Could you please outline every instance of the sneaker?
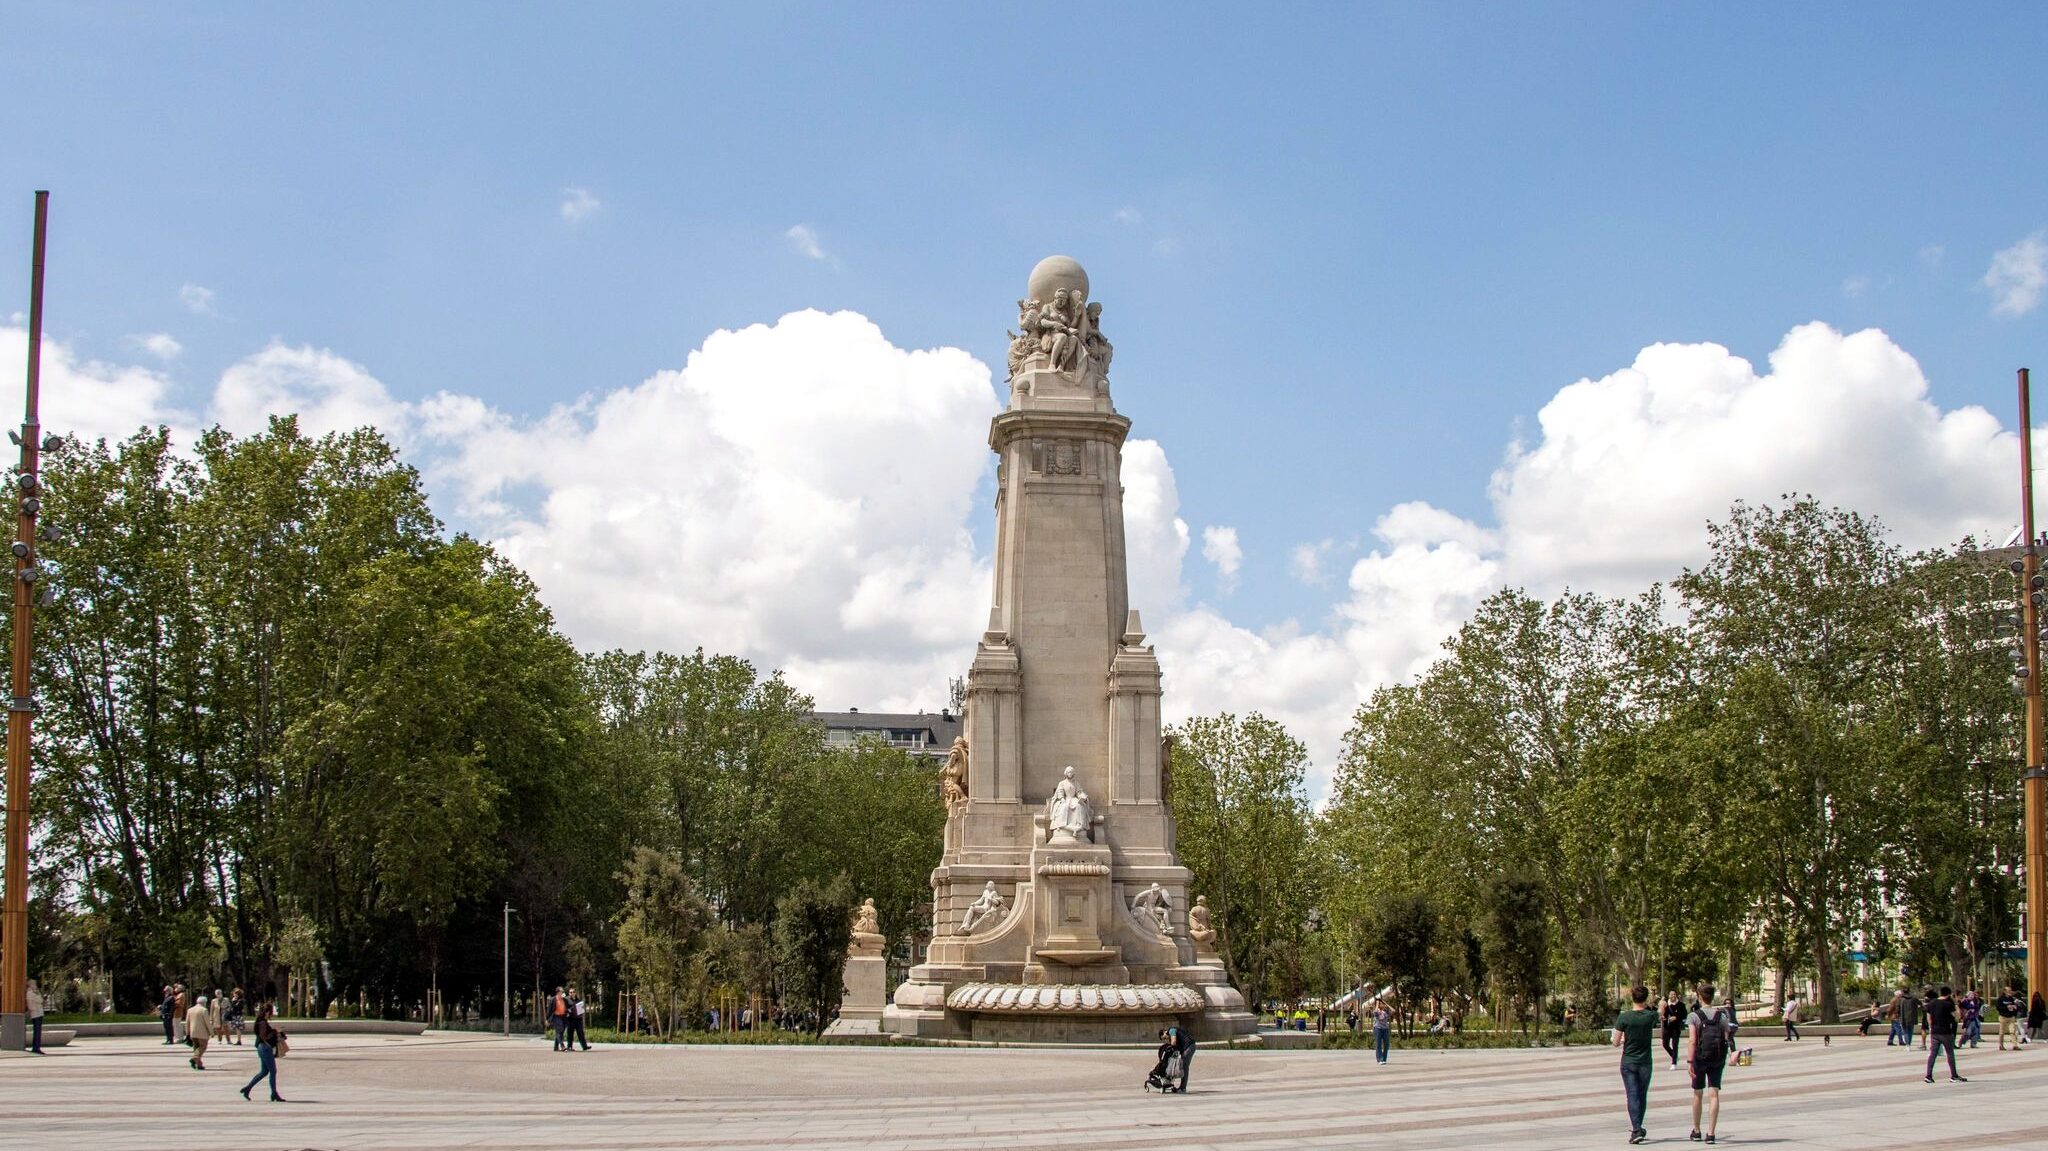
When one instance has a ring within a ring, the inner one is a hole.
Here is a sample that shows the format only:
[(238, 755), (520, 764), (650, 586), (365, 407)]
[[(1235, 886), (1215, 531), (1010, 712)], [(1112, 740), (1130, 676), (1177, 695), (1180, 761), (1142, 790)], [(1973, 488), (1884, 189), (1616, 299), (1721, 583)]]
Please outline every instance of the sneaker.
[(1639, 1130), (1632, 1133), (1628, 1141), (1630, 1145), (1643, 1144), (1646, 1140), (1646, 1134)]
[(1950, 1077), (1950, 1082), (1968, 1082), (1967, 1078), (1959, 1075), (1954, 1075)]
[(1695, 1129), (1690, 1132), (1689, 1137), (1689, 1141), (1701, 1141), (1702, 1137), (1701, 1132)]
[(1716, 1138), (1714, 1134), (1710, 1133), (1704, 1136), (1704, 1143), (1711, 1145), (1716, 1143)]
[(1931, 1084), (1935, 1082), (1935, 1081), (1931, 1074), (1924, 1077), (1924, 1082)]

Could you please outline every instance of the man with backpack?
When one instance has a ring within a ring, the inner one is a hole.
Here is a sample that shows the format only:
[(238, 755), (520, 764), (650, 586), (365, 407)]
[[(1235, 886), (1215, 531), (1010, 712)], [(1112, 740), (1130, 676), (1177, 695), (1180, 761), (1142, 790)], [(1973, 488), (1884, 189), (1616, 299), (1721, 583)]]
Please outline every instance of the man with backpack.
[(1693, 1128), (1689, 1139), (1702, 1140), (1701, 1118), (1704, 1104), (1705, 1116), (1704, 1143), (1715, 1144), (1723, 1072), (1731, 1054), (1736, 1026), (1731, 1010), (1714, 1005), (1715, 988), (1710, 984), (1702, 984), (1698, 990), (1698, 1004), (1688, 1019), (1691, 1034), (1689, 1052), (1693, 1098)]
[(563, 986), (558, 986), (549, 1000), (548, 1022), (553, 1034), (554, 1050), (558, 1052), (567, 1050), (568, 1002)]

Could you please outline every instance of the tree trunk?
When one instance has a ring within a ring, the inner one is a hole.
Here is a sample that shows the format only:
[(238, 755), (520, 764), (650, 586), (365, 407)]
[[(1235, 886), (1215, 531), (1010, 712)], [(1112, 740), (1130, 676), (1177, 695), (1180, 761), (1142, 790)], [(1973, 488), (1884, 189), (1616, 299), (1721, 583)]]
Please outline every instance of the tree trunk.
[(1815, 966), (1820, 1023), (1831, 1024), (1840, 1022), (1833, 954), (1830, 937), (1823, 918), (1815, 915), (1815, 921), (1810, 928)]

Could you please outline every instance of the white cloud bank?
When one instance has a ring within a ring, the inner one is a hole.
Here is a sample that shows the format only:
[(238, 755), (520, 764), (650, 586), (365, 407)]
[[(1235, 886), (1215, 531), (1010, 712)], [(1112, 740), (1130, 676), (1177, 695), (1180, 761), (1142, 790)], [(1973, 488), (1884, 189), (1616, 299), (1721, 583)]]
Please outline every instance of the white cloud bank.
[[(228, 369), (203, 405), (208, 419), (251, 432), (272, 412), (296, 410), (311, 433), (372, 423), (389, 432), (422, 467), (444, 513), (493, 540), (532, 575), (564, 629), (581, 645), (730, 651), (786, 672), (825, 707), (931, 708), (966, 664), (985, 618), (991, 572), (968, 530), (992, 467), (984, 436), (999, 403), (990, 370), (960, 349), (902, 350), (859, 314), (806, 311), (708, 338), (681, 368), (524, 419), (459, 394), (401, 402), (367, 368), (331, 351), (273, 342)], [(2014, 435), (1982, 408), (1937, 409), (1917, 363), (1879, 330), (1846, 334), (1812, 323), (1788, 332), (1763, 371), (1716, 344), (1654, 344), (1617, 372), (1563, 386), (1538, 413), (1534, 437), (1509, 445), (1488, 486), (1493, 522), (1483, 525), (1416, 501), (1384, 510), (1323, 619), (1250, 630), (1190, 596), (1182, 575), (1192, 537), (1165, 450), (1149, 439), (1125, 444), (1123, 474), (1131, 604), (1143, 611), (1168, 674), (1168, 717), (1258, 709), (1285, 723), (1310, 746), (1320, 792), (1353, 710), (1376, 687), (1415, 676), (1482, 597), (1506, 583), (1548, 595), (1566, 586), (1628, 594), (1703, 558), (1705, 525), (1736, 499), (1769, 500), (1795, 490), (1881, 516), (1909, 546), (2007, 527)], [(61, 343), (45, 342), (50, 428), (117, 437), (145, 422), (167, 421), (186, 435), (196, 423), (157, 371), (77, 360)], [(1226, 581), (1240, 574), (1244, 552), (1233, 528), (1203, 529), (1202, 555)], [(1293, 549), (1295, 576), (1316, 582), (1336, 545), (1327, 540)], [(0, 363), (23, 355), (20, 327), (0, 327)]]

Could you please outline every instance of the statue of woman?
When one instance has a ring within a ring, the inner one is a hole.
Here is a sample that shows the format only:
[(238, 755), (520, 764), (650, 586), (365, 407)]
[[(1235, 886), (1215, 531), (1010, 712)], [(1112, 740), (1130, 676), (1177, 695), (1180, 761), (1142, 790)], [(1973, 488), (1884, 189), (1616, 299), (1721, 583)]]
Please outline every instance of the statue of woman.
[(1048, 839), (1062, 832), (1069, 831), (1070, 809), (1080, 791), (1074, 780), (1074, 768), (1070, 765), (1064, 769), (1063, 776), (1046, 802), (1045, 823)]

